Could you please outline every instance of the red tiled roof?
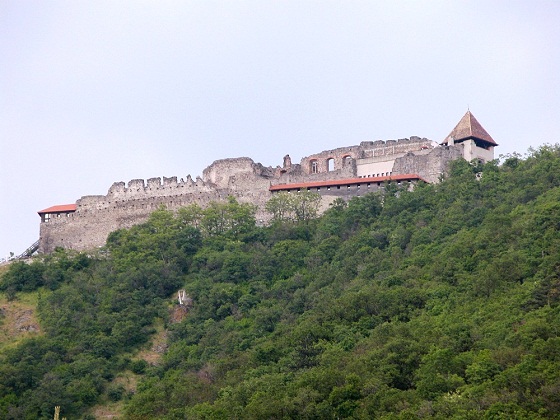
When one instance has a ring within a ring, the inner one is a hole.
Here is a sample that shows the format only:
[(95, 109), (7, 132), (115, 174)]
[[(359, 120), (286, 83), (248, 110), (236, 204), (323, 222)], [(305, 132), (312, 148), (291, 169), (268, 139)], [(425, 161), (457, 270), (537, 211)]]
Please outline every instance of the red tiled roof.
[(38, 214), (55, 213), (71, 212), (75, 212), (77, 208), (76, 204), (67, 204), (63, 205), (56, 205), (40, 211), (38, 211)]
[(479, 139), (490, 144), (490, 145), (497, 146), (497, 144), (488, 133), (481, 125), (470, 111), (467, 112), (452, 131), (441, 144), (447, 144), (452, 137), (455, 143), (457, 142), (471, 138)]
[(403, 175), (399, 175), (376, 177), (353, 178), (349, 179), (334, 180), (287, 184), (280, 184), (274, 185), (269, 188), (270, 191), (276, 191), (301, 188), (306, 188), (325, 187), (332, 186), (351, 185), (375, 182), (396, 181), (401, 181), (420, 180), (427, 182), (417, 174), (405, 174)]

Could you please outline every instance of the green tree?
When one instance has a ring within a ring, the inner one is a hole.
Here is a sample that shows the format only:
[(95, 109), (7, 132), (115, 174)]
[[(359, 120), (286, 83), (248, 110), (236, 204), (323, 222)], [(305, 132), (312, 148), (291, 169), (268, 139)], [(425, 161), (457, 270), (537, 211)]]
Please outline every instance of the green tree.
[(303, 190), (296, 193), (284, 192), (275, 193), (272, 198), (266, 203), (265, 208), (272, 216), (273, 222), (304, 222), (317, 217), (319, 207), (321, 200), (320, 194), (305, 190)]
[(230, 239), (240, 239), (245, 235), (249, 234), (255, 227), (256, 221), (254, 216), (256, 209), (254, 205), (246, 203), (240, 204), (235, 198), (230, 196), (227, 202), (212, 202), (202, 213), (202, 218), (200, 223), (202, 231), (208, 236), (223, 236)]

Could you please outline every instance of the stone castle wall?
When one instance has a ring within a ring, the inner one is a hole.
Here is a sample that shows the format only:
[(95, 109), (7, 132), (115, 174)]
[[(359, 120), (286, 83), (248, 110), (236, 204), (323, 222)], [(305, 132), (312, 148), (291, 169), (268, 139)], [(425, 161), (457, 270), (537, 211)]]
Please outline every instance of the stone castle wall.
[[(450, 160), (461, 157), (461, 146), (435, 147), (431, 141), (417, 137), (395, 141), (363, 142), (359, 145), (329, 150), (303, 158), (299, 164), (292, 164), (289, 155), (285, 157), (282, 167), (265, 167), (247, 157), (217, 160), (204, 170), (202, 176), (193, 180), (190, 175), (183, 179), (169, 177), (131, 180), (127, 184), (118, 181), (110, 187), (106, 195), (85, 196), (76, 201), (76, 212), (52, 218), (47, 222), (41, 223), (39, 252), (50, 253), (57, 247), (85, 250), (102, 246), (110, 232), (122, 228), (127, 228), (146, 221), (151, 213), (162, 205), (171, 210), (196, 203), (204, 207), (213, 201), (222, 201), (233, 195), (240, 203), (251, 203), (257, 206), (256, 219), (263, 224), (271, 217), (263, 209), (271, 194), (269, 188), (274, 185), (358, 178), (358, 165), (360, 161), (394, 158), (393, 174), (417, 174), (429, 182), (437, 182)], [(343, 189), (321, 190), (323, 210), (336, 197), (348, 198), (366, 193), (368, 188), (354, 186)]]
[(386, 141), (380, 140), (369, 142), (363, 142), (359, 145), (363, 148), (363, 158), (387, 156), (393, 156), (399, 154), (405, 154), (405, 153), (434, 148), (435, 146), (434, 142), (428, 139), (415, 136), (413, 136), (409, 139), (388, 140)]
[(142, 194), (135, 187), (126, 200), (122, 196), (116, 199), (110, 192), (105, 196), (89, 196), (78, 199), (76, 212), (57, 218), (52, 219), (48, 222), (41, 223), (39, 252), (52, 252), (56, 246), (80, 250), (84, 250), (94, 248), (104, 244), (109, 233), (120, 228), (127, 228), (146, 221), (150, 214), (162, 205), (170, 209), (174, 209), (194, 203), (205, 206), (212, 201), (218, 201), (223, 198), (218, 191), (204, 188), (199, 189), (195, 188), (182, 194), (163, 195), (161, 190), (151, 195), (147, 193)]
[(419, 152), (415, 153), (411, 152), (395, 160), (393, 168), (393, 173), (400, 174), (410, 173), (419, 174), (425, 180), (431, 183), (435, 183), (439, 182), (441, 177), (446, 171), (449, 162), (463, 157), (463, 145), (456, 145), (454, 146), (443, 146), (435, 148), (426, 153)]
[(168, 209), (173, 210), (196, 203), (203, 207), (214, 201), (224, 201), (230, 196), (235, 196), (242, 203), (253, 203), (258, 207), (256, 218), (264, 223), (268, 216), (264, 211), (264, 205), (270, 197), (269, 187), (275, 171), (255, 163), (249, 158), (217, 160), (204, 171), (203, 178), (197, 177), (195, 181), (188, 175), (185, 180), (175, 177), (165, 178), (135, 179), (128, 182), (116, 182), (109, 189), (107, 195), (85, 196), (76, 201), (76, 212), (51, 219), (40, 226), (40, 243), (39, 252), (50, 253), (57, 247), (85, 250), (98, 247), (104, 244), (109, 233), (117, 229), (126, 228), (146, 221), (151, 213), (163, 205)]

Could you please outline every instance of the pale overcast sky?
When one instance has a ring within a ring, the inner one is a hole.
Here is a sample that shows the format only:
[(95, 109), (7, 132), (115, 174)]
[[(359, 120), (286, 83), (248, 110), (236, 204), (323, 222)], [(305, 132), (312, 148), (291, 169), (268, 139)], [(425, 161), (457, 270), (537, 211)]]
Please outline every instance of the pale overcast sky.
[(161, 176), (195, 177), (217, 158), (248, 156), (268, 167), (279, 165), (286, 153), (296, 162), (312, 153), (371, 140), (420, 136), (441, 142), (469, 108), (498, 144), (497, 153), (526, 152), (529, 147), (559, 142), (560, 120), (560, 1), (308, 1), (302, 0), (222, 1), (50, 1), (0, 0), (0, 257), (21, 252), (39, 238), (39, 210), (55, 205), (73, 203), (83, 195), (105, 194), (113, 182)]

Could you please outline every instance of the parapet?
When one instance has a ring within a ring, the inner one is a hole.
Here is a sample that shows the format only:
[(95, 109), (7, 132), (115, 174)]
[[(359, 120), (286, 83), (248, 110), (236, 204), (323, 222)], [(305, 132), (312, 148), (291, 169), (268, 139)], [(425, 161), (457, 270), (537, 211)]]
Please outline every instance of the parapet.
[[(242, 177), (248, 180), (254, 178), (255, 180), (265, 178), (271, 178), (275, 177), (276, 171), (269, 167), (265, 167), (259, 163), (255, 163), (251, 158), (245, 157), (232, 158), (216, 160), (203, 171), (203, 180), (216, 188), (221, 189), (231, 188), (233, 179)], [(244, 186), (248, 189), (251, 189), (251, 184)], [(236, 188), (240, 187), (237, 184)]]
[(162, 186), (160, 177), (154, 177), (156, 178), (151, 178), (147, 180), (147, 188), (150, 189), (157, 189)]
[(363, 141), (360, 143), (360, 147), (366, 149), (386, 147), (397, 145), (411, 144), (416, 143), (428, 143), (432, 144), (434, 142), (426, 138), (421, 138), (417, 136), (412, 136), (409, 138), (402, 138), (397, 140), (391, 139), (389, 140)]
[(78, 206), (83, 205), (96, 204), (100, 202), (105, 200), (106, 197), (102, 195), (87, 195), (89, 196), (84, 196), (77, 200), (77, 202)]
[(137, 189), (137, 191), (141, 191), (140, 190), (145, 188), (145, 184), (143, 179), (134, 179), (128, 182), (128, 189)]
[(123, 182), (115, 182), (110, 188), (108, 192), (108, 194), (123, 193), (125, 192), (126, 188), (126, 184)]

